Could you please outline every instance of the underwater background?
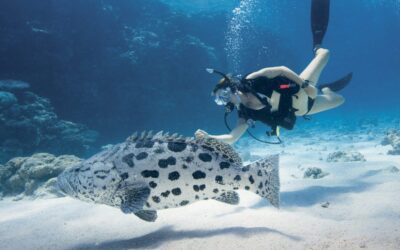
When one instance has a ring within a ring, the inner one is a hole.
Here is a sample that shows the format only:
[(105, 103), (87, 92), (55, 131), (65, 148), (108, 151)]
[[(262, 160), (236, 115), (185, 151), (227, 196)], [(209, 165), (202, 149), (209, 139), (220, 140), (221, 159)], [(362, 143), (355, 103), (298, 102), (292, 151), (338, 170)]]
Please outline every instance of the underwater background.
[[(42, 151), (57, 154), (72, 154), (85, 158), (99, 150), (100, 146), (121, 141), (134, 132), (145, 130), (178, 132), (190, 136), (199, 128), (214, 134), (226, 132), (223, 122), (223, 108), (216, 106), (209, 93), (218, 79), (204, 71), (208, 67), (243, 75), (268, 66), (285, 65), (299, 74), (313, 58), (310, 25), (310, 1), (270, 0), (215, 1), (153, 0), (43, 0), (39, 1), (16, 0), (0, 2), (0, 148), (1, 164), (16, 156), (25, 156)], [(321, 77), (321, 82), (331, 82), (350, 72), (354, 72), (353, 82), (343, 92), (347, 102), (339, 108), (313, 116), (313, 121), (304, 121), (299, 117), (295, 131), (284, 131), (282, 137), (288, 141), (293, 133), (304, 133), (307, 127), (325, 129), (331, 125), (331, 121), (342, 120), (357, 127), (362, 119), (384, 117), (397, 118), (400, 110), (399, 94), (400, 90), (399, 72), (400, 68), (400, 0), (360, 0), (356, 1), (336, 0), (331, 2), (331, 19), (323, 45), (331, 51), (331, 58)], [(257, 123), (256, 131), (262, 136), (267, 128)], [(231, 116), (231, 123), (235, 121), (236, 114)]]
[[(211, 92), (220, 77), (206, 73), (206, 67), (243, 76), (262, 68), (285, 65), (300, 74), (313, 57), (310, 17), (311, 0), (7, 0), (0, 2), (0, 249), (219, 249), (378, 249), (400, 249), (400, 79), (400, 0), (330, 0), (330, 23), (322, 46), (330, 50), (330, 60), (320, 77), (320, 84), (332, 82), (353, 71), (353, 80), (340, 94), (347, 100), (340, 107), (311, 116), (309, 120), (298, 117), (294, 130), (281, 130), (282, 145), (265, 145), (245, 134), (233, 147), (245, 165), (272, 160), (276, 176), (279, 168), (279, 187), (273, 189), (279, 197), (279, 209), (251, 190), (238, 190), (234, 202), (227, 204), (214, 195), (192, 204), (178, 203), (181, 207), (157, 210), (158, 219), (153, 223), (142, 220), (143, 216), (122, 213), (120, 208), (72, 198), (63, 193), (57, 178), (104, 149), (110, 160), (119, 144), (136, 131), (163, 131), (191, 137), (198, 128), (213, 134), (227, 133), (224, 123), (224, 108), (215, 104)], [(152, 164), (143, 151), (127, 162), (129, 167), (138, 162), (129, 174), (136, 178), (137, 165), (152, 168), (164, 167), (160, 162), (185, 168), (182, 159), (189, 159), (184, 152)], [(149, 182), (151, 188), (163, 186), (174, 194), (176, 174)], [(179, 188), (197, 191), (221, 179), (208, 178), (199, 186), (191, 179)], [(264, 134), (269, 128), (259, 122), (250, 130), (260, 139), (273, 140)], [(104, 180), (107, 169), (101, 169), (95, 160), (92, 170), (97, 179)], [(104, 185), (98, 185), (99, 195), (119, 196)], [(234, 111), (227, 120), (232, 127), (238, 116)], [(253, 184), (253, 177), (236, 175), (242, 180)], [(165, 197), (168, 190), (151, 197)], [(184, 179), (184, 170), (177, 169), (179, 175)], [(128, 172), (118, 177), (127, 179)]]

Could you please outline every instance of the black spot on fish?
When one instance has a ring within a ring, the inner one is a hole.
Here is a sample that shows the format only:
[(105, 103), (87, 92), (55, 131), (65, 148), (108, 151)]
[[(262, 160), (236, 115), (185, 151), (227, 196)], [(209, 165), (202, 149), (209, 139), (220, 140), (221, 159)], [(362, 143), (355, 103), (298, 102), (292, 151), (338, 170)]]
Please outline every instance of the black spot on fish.
[(230, 167), (230, 163), (226, 162), (221, 162), (219, 165), (221, 170), (226, 169), (224, 168), (228, 169)]
[(193, 156), (190, 156), (186, 157), (185, 161), (188, 163), (192, 162), (194, 159), (194, 157)]
[(218, 193), (220, 191), (216, 188), (214, 189), (213, 190), (214, 193)]
[(200, 160), (202, 160), (204, 162), (210, 162), (212, 159), (211, 155), (207, 153), (200, 153), (199, 156)]
[(202, 145), (202, 148), (209, 151), (213, 152), (214, 150), (215, 149), (211, 147), (206, 145)]
[(245, 186), (245, 190), (250, 190), (250, 187), (249, 186)]
[(126, 155), (122, 158), (122, 161), (128, 165), (128, 166), (132, 168), (133, 166), (134, 168), (134, 164), (133, 159), (134, 155), (135, 154), (131, 153)]
[(179, 188), (175, 188), (171, 190), (172, 194), (176, 196), (180, 195), (181, 193), (181, 189)]
[(193, 188), (195, 192), (199, 192), (200, 189), (198, 185), (194, 185)]
[(250, 175), (249, 180), (251, 184), (254, 184), (254, 179), (252, 175)]
[(141, 175), (145, 178), (158, 178), (159, 176), (159, 172), (155, 170), (149, 171), (151, 170), (145, 170), (141, 172)]
[(150, 205), (147, 201), (146, 203), (146, 207), (150, 208)]
[(140, 153), (136, 156), (137, 161), (138, 160), (142, 160), (147, 158), (148, 157), (148, 153), (144, 152), (142, 152)]
[(257, 175), (261, 177), (262, 175), (262, 171), (260, 170), (258, 170)]
[(172, 181), (178, 180), (180, 176), (179, 172), (175, 171), (170, 173), (169, 172), (168, 179)]
[(237, 187), (232, 188), (235, 190), (236, 190), (240, 189)]
[(199, 196), (197, 195), (195, 195), (195, 199), (198, 200), (199, 200)]
[(206, 187), (206, 185), (203, 184), (199, 186), (199, 188), (202, 192)]
[(103, 186), (102, 189), (105, 190), (107, 189), (106, 186)]
[(98, 170), (93, 172), (95, 173), (94, 174), (102, 173), (106, 174), (110, 173), (110, 170)]
[(114, 182), (117, 180), (114, 178), (111, 179), (113, 183)]
[(161, 195), (162, 196), (166, 198), (168, 197), (171, 192), (169, 191), (164, 191), (166, 192), (162, 192)]
[(206, 176), (207, 175), (203, 172), (199, 170), (195, 172), (192, 174), (192, 175), (194, 179), (204, 179)]
[(153, 188), (157, 187), (157, 183), (156, 183), (152, 181), (148, 183), (150, 184), (148, 185), (152, 188)]
[(180, 206), (184, 206), (190, 203), (188, 202), (190, 201), (185, 200), (181, 202), (180, 205)]
[(100, 176), (96, 175), (97, 178), (105, 180), (104, 179), (108, 176)]
[(183, 164), (182, 167), (183, 169), (187, 169), (189, 167), (187, 165)]
[(160, 159), (158, 163), (159, 167), (162, 168), (166, 168), (170, 165), (175, 165), (176, 163), (176, 158), (171, 156), (172, 157), (170, 157), (166, 159)]
[(223, 184), (223, 177), (218, 175), (218, 176), (215, 177), (215, 181), (219, 184)]
[(129, 178), (129, 174), (128, 173), (124, 173), (119, 176), (124, 180)]
[(258, 188), (261, 189), (263, 188), (263, 184), (264, 183), (260, 182)]
[(242, 172), (247, 172), (251, 169), (249, 168), (251, 167), (247, 166), (242, 168)]
[(185, 150), (187, 146), (188, 145), (184, 142), (168, 142), (168, 146), (167, 146), (170, 151), (177, 152), (181, 152)]
[(171, 157), (168, 158), (167, 161), (169, 165), (175, 165), (176, 163), (176, 158), (171, 156)]
[(167, 168), (168, 166), (168, 161), (165, 159), (160, 159), (158, 163), (158, 166), (161, 168)]
[(234, 179), (236, 181), (241, 181), (241, 179), (240, 175), (236, 175)]
[(159, 203), (160, 202), (160, 198), (157, 196), (153, 196), (152, 199), (155, 203)]
[[(78, 168), (77, 168), (72, 171), (78, 172), (81, 170)], [(70, 172), (72, 172), (71, 170)]]

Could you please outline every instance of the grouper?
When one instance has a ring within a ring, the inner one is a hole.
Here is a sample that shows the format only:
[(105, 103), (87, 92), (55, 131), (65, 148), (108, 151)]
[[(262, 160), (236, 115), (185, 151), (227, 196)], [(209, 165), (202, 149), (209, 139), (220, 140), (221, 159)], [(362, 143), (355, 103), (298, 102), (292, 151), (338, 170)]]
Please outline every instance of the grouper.
[(140, 135), (134, 134), (124, 142), (110, 147), (60, 174), (58, 178), (58, 185), (62, 192), (67, 195), (83, 201), (107, 205), (119, 208), (125, 213), (132, 213), (143, 220), (151, 222), (156, 220), (158, 210), (185, 206), (197, 201), (212, 199), (234, 205), (239, 204), (239, 196), (236, 190), (243, 189), (253, 192), (266, 199), (275, 207), (279, 207), (279, 155), (273, 155), (245, 166), (236, 151), (229, 145), (214, 139), (208, 138), (197, 139), (193, 138), (186, 138), (175, 134), (171, 135), (160, 132), (154, 135), (150, 132), (144, 132)]

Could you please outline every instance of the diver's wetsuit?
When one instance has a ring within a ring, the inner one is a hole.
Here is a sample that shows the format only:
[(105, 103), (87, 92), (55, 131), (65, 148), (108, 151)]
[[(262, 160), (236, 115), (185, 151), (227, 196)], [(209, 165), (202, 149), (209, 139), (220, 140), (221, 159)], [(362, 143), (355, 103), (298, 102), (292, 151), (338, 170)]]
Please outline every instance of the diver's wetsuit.
[[(293, 108), (293, 102), (292, 97), (296, 95), (300, 89), (300, 86), (288, 78), (279, 76), (271, 79), (264, 77), (259, 77), (252, 79), (246, 79), (242, 81), (242, 86), (241, 91), (255, 95), (265, 106), (265, 107), (259, 110), (250, 109), (242, 104), (241, 103), (238, 111), (239, 117), (246, 120), (260, 121), (269, 126), (275, 131), (278, 125), (289, 130), (293, 129), (296, 119), (295, 113), (297, 110)], [(261, 94), (271, 98), (274, 91), (280, 94), (279, 106), (277, 111), (271, 111), (271, 105), (258, 94)]]

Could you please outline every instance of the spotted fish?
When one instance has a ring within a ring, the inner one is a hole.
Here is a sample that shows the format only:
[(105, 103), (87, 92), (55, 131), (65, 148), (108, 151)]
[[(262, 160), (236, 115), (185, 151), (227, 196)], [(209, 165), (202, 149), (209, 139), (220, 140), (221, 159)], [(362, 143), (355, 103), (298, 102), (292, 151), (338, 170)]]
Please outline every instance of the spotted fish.
[(144, 132), (140, 136), (136, 134), (130, 137), (124, 142), (104, 150), (78, 165), (64, 171), (58, 178), (58, 184), (61, 190), (68, 195), (84, 201), (104, 204), (119, 208), (125, 213), (132, 213), (146, 221), (155, 221), (157, 217), (157, 210), (184, 206), (200, 200), (212, 199), (230, 204), (239, 204), (239, 197), (235, 190), (242, 189), (249, 190), (269, 200), (272, 205), (279, 207), (279, 156), (275, 155), (243, 167), (241, 159), (231, 146), (211, 138), (202, 139), (186, 138), (176, 135), (170, 135), (160, 132), (154, 135)]

